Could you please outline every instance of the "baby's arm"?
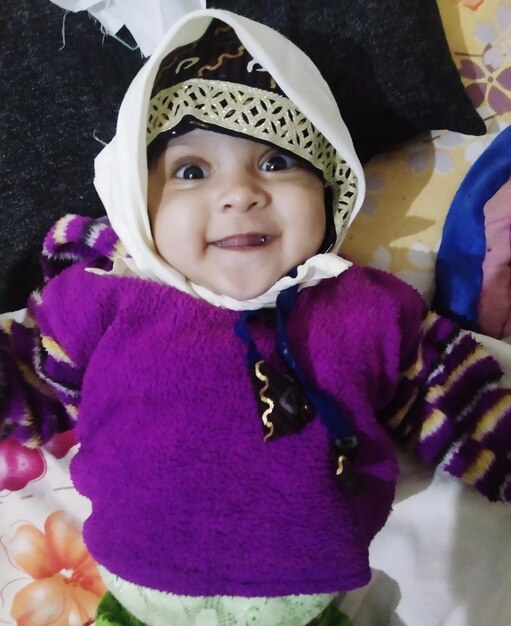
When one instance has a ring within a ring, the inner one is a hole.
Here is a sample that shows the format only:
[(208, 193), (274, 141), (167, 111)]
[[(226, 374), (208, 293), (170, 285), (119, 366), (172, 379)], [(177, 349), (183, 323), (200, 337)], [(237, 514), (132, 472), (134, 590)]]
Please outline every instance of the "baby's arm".
[(471, 334), (462, 330), (454, 323), (433, 313), (428, 313), (420, 326), (417, 340), (411, 341), (409, 336), (403, 338), (402, 366), (401, 377), (395, 398), (381, 416), (396, 438), (413, 443), (422, 460), (441, 465), (444, 470), (472, 485), (490, 500), (511, 500), (511, 390), (499, 386), (502, 372), (498, 363)]
[[(95, 293), (86, 298), (85, 286), (90, 283), (90, 278), (83, 272), (84, 265), (109, 269), (115, 257), (123, 253), (118, 238), (105, 219), (94, 219), (76, 215), (66, 215), (56, 222), (45, 238), (42, 254), (42, 264), (47, 284), (43, 290), (32, 294), (24, 316), (15, 314), (0, 316), (0, 440), (11, 435), (30, 447), (43, 444), (54, 434), (72, 428), (77, 417), (82, 377), (88, 358), (85, 346), (93, 346), (101, 333), (101, 320), (105, 319), (104, 309), (109, 305), (104, 298)], [(76, 266), (62, 278), (58, 276), (71, 265)], [(73, 345), (74, 358), (63, 344)], [(78, 322), (77, 311), (82, 322)]]
[(87, 272), (84, 264), (77, 264), (49, 281), (41, 292), (36, 292), (30, 297), (26, 318), (21, 322), (10, 319), (0, 320), (0, 438), (13, 437), (30, 447), (42, 445), (56, 433), (73, 428), (77, 418), (81, 396), (82, 381), (92, 354), (115, 313), (117, 300), (110, 287), (110, 282), (103, 277)]
[[(0, 323), (0, 438), (13, 437), (29, 447), (36, 447), (45, 443), (56, 433), (71, 429), (74, 424), (77, 391), (71, 387), (71, 379), (69, 375), (72, 365), (51, 335), (42, 331), (34, 314), (37, 308), (36, 300), (40, 298), (40, 294), (34, 294), (24, 319), (20, 320), (4, 317)], [(75, 381), (79, 378), (78, 371), (74, 376)]]

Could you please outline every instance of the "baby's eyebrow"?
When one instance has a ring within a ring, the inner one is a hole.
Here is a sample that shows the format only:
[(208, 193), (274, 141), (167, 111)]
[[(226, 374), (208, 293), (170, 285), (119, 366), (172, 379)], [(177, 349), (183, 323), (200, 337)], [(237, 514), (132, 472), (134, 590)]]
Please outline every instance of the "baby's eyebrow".
[(166, 147), (166, 150), (170, 150), (172, 149), (184, 147), (189, 148), (197, 148), (197, 146), (192, 143), (181, 138), (177, 138), (170, 140)]
[(189, 142), (183, 141), (184, 142), (174, 143), (167, 146), (164, 152), (167, 159), (175, 160), (182, 158), (195, 158), (202, 159), (207, 158), (208, 152), (204, 147)]

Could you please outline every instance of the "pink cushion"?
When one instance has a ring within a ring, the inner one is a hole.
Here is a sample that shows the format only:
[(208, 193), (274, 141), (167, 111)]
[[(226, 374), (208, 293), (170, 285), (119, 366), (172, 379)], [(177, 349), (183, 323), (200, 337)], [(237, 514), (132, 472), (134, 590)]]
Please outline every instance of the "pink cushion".
[(506, 337), (511, 335), (511, 178), (497, 192), (484, 206), (486, 245), (486, 252), (482, 266), (483, 274), (483, 282), (479, 302), (479, 321), (482, 332), (498, 338)]

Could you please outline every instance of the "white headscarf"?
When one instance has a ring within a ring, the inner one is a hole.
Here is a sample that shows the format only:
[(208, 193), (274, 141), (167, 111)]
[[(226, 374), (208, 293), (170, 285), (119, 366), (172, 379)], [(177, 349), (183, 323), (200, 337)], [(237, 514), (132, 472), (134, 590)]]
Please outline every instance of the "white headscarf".
[[(296, 278), (284, 277), (259, 297), (244, 302), (213, 293), (201, 286), (193, 284), (158, 255), (152, 236), (147, 207), (147, 172), (146, 141), (148, 106), (154, 81), (162, 60), (174, 49), (197, 40), (204, 34), (212, 19), (216, 18), (231, 26), (254, 60), (271, 74), (283, 92), (325, 137), (349, 165), (357, 178), (357, 194), (349, 220), (350, 224), (362, 204), (365, 189), (363, 172), (349, 133), (341, 117), (335, 100), (328, 86), (311, 60), (297, 47), (277, 32), (261, 24), (227, 11), (206, 9), (188, 13), (168, 31), (153, 54), (132, 82), (120, 107), (116, 135), (95, 160), (95, 185), (113, 227), (131, 257), (118, 261), (114, 267), (114, 273), (132, 274), (169, 285), (204, 299), (215, 305), (237, 310), (273, 306), (279, 292), (297, 282), (302, 287), (313, 286), (323, 279), (336, 276), (349, 267), (350, 263), (333, 253), (315, 255), (299, 267)], [(342, 239), (341, 234), (334, 245), (334, 252), (338, 250)]]

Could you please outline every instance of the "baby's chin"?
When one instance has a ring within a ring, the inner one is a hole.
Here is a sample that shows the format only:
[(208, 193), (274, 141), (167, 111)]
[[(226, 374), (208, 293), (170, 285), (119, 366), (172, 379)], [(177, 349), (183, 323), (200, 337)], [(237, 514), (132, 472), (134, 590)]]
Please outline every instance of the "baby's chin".
[(249, 280), (239, 282), (226, 280), (215, 284), (203, 285), (208, 289), (217, 295), (232, 298), (239, 301), (246, 301), (256, 299), (266, 293), (282, 276), (277, 276), (274, 280), (270, 279), (266, 281), (263, 280), (254, 282)]
[(241, 286), (211, 288), (209, 289), (218, 295), (229, 297), (239, 301), (246, 301), (258, 298), (268, 291), (272, 287), (274, 283), (273, 283), (264, 287), (254, 287), (249, 285)]
[(267, 272), (226, 272), (221, 278), (214, 280), (208, 280), (201, 282), (192, 280), (196, 285), (199, 284), (219, 296), (232, 298), (238, 301), (248, 301), (257, 299), (275, 286), (282, 278), (286, 276), (295, 268), (301, 265), (303, 261), (297, 263), (287, 270), (282, 273), (282, 268), (274, 268)]

